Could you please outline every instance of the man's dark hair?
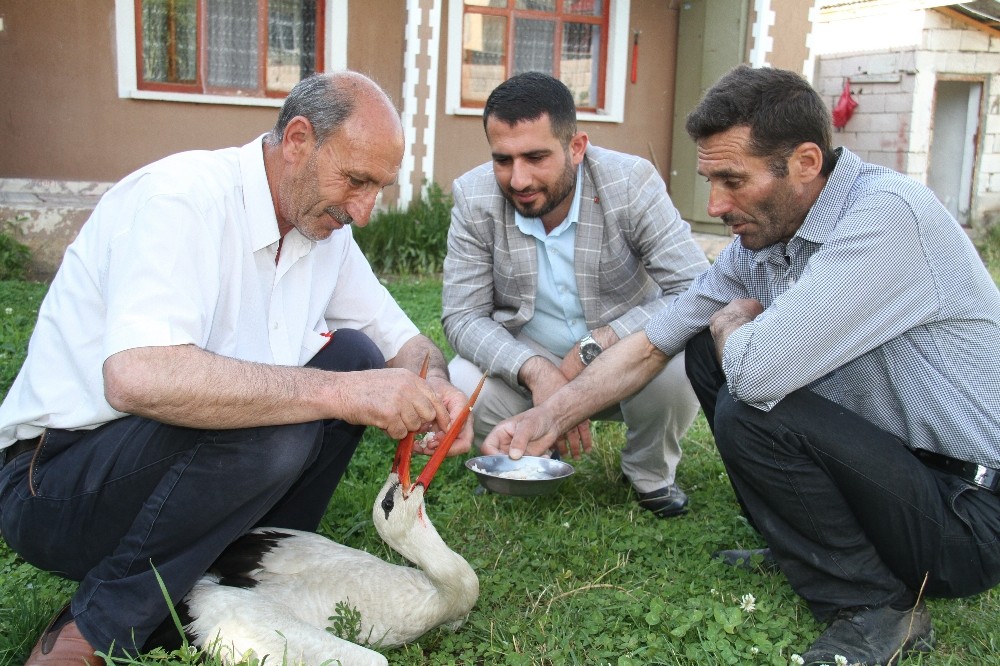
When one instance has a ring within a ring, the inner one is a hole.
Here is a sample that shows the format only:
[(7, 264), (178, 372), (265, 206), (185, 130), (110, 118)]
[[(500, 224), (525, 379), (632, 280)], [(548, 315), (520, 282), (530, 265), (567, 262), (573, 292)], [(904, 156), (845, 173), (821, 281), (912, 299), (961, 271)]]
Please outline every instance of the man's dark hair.
[(284, 102), (275, 125), (267, 139), (272, 145), (280, 143), (289, 122), (298, 115), (308, 119), (312, 125), (317, 145), (321, 145), (345, 123), (355, 110), (357, 95), (357, 81), (350, 76), (342, 74), (314, 74), (298, 82), (289, 93)]
[(819, 147), (823, 156), (822, 175), (829, 175), (837, 159), (832, 147), (830, 114), (820, 97), (804, 78), (790, 71), (765, 67), (756, 69), (742, 64), (730, 71), (708, 90), (699, 104), (687, 117), (686, 130), (695, 142), (738, 126), (745, 126), (750, 128), (749, 148), (753, 155), (767, 159), (770, 171), (778, 178), (787, 175), (787, 160), (800, 144), (810, 141)]
[(526, 72), (509, 78), (494, 89), (487, 100), (483, 115), (484, 130), (490, 116), (510, 126), (526, 121), (538, 120), (545, 113), (549, 117), (553, 134), (565, 148), (576, 133), (576, 108), (572, 94), (566, 85), (552, 76), (538, 72)]

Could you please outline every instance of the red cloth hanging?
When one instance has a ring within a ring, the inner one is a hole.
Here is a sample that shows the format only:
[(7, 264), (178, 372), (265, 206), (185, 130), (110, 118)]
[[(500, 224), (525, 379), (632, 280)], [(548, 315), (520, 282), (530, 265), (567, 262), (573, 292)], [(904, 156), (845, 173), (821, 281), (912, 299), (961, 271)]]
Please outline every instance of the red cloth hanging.
[(841, 95), (832, 111), (832, 118), (834, 127), (838, 129), (843, 129), (852, 116), (854, 111), (858, 104), (851, 95), (850, 84), (850, 79), (846, 78), (844, 84), (843, 90)]

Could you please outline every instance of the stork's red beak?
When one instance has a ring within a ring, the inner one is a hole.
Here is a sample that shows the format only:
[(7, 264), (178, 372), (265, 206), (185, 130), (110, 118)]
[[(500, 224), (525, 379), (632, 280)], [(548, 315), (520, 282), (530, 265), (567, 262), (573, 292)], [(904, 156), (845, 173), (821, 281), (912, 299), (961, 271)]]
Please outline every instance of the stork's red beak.
[[(483, 386), (486, 377), (485, 372), (477, 387), (460, 414), (456, 417), (414, 484), (410, 485), (410, 467), (415, 433), (411, 432), (399, 442), (393, 464), (392, 470), (396, 472), (403, 490), (404, 498), (417, 485), (421, 485), (427, 489), (455, 440), (462, 430)], [(420, 376), (425, 379), (429, 361), (429, 355), (425, 360), (421, 370)]]

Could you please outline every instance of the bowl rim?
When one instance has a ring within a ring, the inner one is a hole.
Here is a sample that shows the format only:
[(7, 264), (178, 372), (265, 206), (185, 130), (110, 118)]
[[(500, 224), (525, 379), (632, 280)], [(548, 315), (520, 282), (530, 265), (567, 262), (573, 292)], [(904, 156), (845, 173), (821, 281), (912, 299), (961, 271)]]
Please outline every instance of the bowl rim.
[[(572, 464), (561, 460), (554, 460), (540, 456), (530, 456), (526, 455), (514, 460), (503, 454), (484, 454), (469, 458), (464, 461), (464, 466), (478, 476), (484, 476), (490, 478), (519, 483), (530, 483), (534, 482), (549, 483), (566, 479), (574, 474), (576, 470)], [(566, 470), (566, 473), (546, 478), (533, 478), (521, 479), (506, 477), (481, 468), (476, 470), (472, 466), (476, 461), (490, 458), (506, 458), (514, 463), (529, 462), (533, 460), (543, 460), (552, 463), (558, 463), (558, 466)]]

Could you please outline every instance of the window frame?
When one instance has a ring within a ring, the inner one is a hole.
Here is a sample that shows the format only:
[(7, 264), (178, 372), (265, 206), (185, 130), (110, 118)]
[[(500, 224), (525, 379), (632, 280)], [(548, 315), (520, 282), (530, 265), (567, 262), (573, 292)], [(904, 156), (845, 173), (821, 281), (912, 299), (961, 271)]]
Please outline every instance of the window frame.
[[(202, 81), (202, 73), (198, 74), (198, 84), (151, 83), (139, 84), (140, 53), (141, 37), (136, 15), (137, 0), (115, 0), (116, 43), (118, 58), (118, 97), (123, 98), (247, 106), (280, 107), (287, 93), (279, 91), (265, 92), (264, 96), (256, 94), (242, 95), (209, 89)], [(346, 69), (347, 61), (347, 38), (348, 0), (323, 0), (324, 8), (322, 34), (317, 38), (322, 40), (321, 60), (317, 60), (317, 70), (330, 71)], [(203, 26), (199, 23), (199, 40)]]
[[(602, 44), (606, 45), (604, 49), (604, 69), (597, 76), (604, 81), (603, 92), (603, 104), (592, 110), (578, 110), (577, 119), (582, 120), (622, 123), (624, 119), (624, 100), (629, 38), (629, 22), (630, 0), (605, 0), (608, 4), (607, 34), (602, 36)], [(461, 88), (462, 74), (462, 42), (464, 23), (464, 0), (449, 0), (445, 111), (449, 115), (482, 115), (482, 106), (463, 105)], [(512, 57), (512, 53), (506, 53), (507, 60)], [(525, 14), (519, 10), (509, 10)]]

